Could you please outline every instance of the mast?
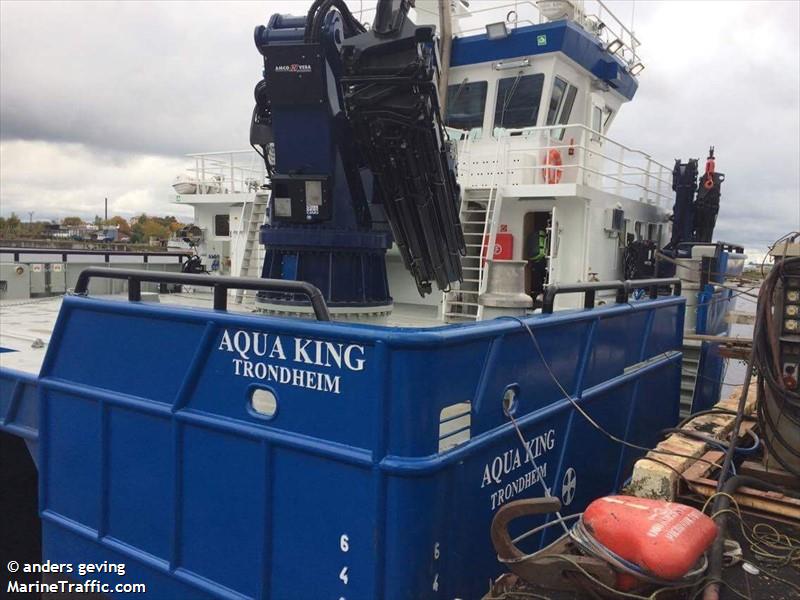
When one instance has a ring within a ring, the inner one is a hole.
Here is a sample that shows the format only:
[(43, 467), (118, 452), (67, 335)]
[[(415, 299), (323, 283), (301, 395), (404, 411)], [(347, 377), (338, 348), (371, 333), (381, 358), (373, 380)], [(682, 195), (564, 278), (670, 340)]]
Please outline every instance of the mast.
[(439, 87), (440, 109), (443, 121), (446, 117), (447, 93), (449, 78), (449, 70), (452, 42), (452, 17), (450, 7), (450, 0), (438, 0), (439, 14), (439, 18), (441, 26), (441, 50), (440, 55), (441, 63), (439, 73)]

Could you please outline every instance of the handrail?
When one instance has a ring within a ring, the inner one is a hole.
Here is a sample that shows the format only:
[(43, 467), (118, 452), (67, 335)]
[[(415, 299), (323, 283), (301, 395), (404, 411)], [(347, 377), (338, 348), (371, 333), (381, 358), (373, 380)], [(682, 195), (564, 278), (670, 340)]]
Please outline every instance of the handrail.
[[(622, 50), (617, 52), (627, 64), (634, 64), (638, 58), (638, 47), (642, 44), (632, 30), (632, 22), (630, 28), (623, 24), (622, 20), (614, 14), (602, 0), (588, 0), (589, 5), (575, 3), (575, 14), (573, 20), (605, 45), (615, 37), (623, 43)], [(499, 18), (507, 19), (514, 12), (515, 18), (507, 23), (513, 29), (526, 25), (535, 25), (544, 23), (544, 18), (536, 2), (529, 0), (517, 0), (505, 2), (498, 2), (483, 8), (475, 8), (469, 7), (466, 15), (453, 14), (455, 24), (454, 37), (466, 37), (484, 32), (485, 25), (462, 27), (459, 21), (473, 19), (486, 13), (497, 14)], [(369, 28), (369, 23), (365, 21), (367, 16), (375, 12), (375, 6), (352, 11), (358, 20), (364, 22)], [(421, 6), (415, 6), (416, 11), (438, 18), (438, 12), (425, 9)], [(624, 56), (630, 53), (630, 57)]]
[[(630, 36), (631, 40), (638, 46), (640, 42), (633, 32), (621, 22), (619, 18), (615, 16), (602, 0), (595, 0), (599, 6), (607, 12), (621, 29)], [(633, 49), (635, 50), (635, 46)]]
[(654, 159), (648, 154), (642, 150), (629, 147), (582, 123), (570, 123), (566, 124), (560, 124), (536, 126), (521, 128), (504, 128), (503, 137), (518, 137), (513, 135), (517, 133), (538, 132), (550, 132), (554, 130), (567, 130), (574, 128), (585, 131), (627, 151), (628, 152), (639, 155), (652, 161), (652, 163), (661, 167), (666, 168), (671, 172), (672, 168), (665, 165)]
[(196, 153), (190, 153), (185, 155), (185, 156), (194, 158), (195, 157), (222, 155), (249, 154), (255, 152), (251, 149), (241, 149), (243, 150), (220, 151), (216, 151)]
[(257, 152), (252, 150), (218, 151), (187, 154), (186, 156), (193, 161), (194, 165), (185, 169), (190, 178), (189, 183), (197, 183), (197, 191), (191, 195), (222, 194), (233, 194), (253, 192), (255, 186), (263, 184), (266, 180), (266, 167)]
[(711, 241), (709, 242), (679, 242), (677, 245), (678, 248), (686, 246), (686, 247), (703, 246), (717, 246), (723, 251), (735, 251), (739, 253), (744, 253), (744, 246), (741, 245), (723, 241)]
[(305, 295), (309, 300), (318, 321), (331, 321), (328, 307), (320, 290), (307, 282), (225, 276), (215, 276), (185, 273), (162, 273), (148, 272), (131, 269), (116, 269), (97, 267), (89, 267), (80, 273), (74, 291), (75, 295), (87, 295), (91, 278), (124, 279), (128, 281), (128, 301), (141, 301), (141, 282), (158, 283), (167, 283), (209, 287), (213, 287), (213, 309), (227, 311), (228, 289), (244, 289), (256, 291), (281, 292)]
[[(589, 0), (588, 4), (580, 3), (573, 3), (575, 11), (573, 21), (595, 36), (604, 45), (616, 38), (622, 42), (622, 50), (618, 52), (624, 62), (634, 64), (638, 58), (638, 48), (641, 44), (632, 29), (624, 24), (621, 19), (614, 14), (602, 0)], [(469, 17), (475, 17), (485, 13), (497, 14), (499, 18), (509, 12), (515, 13), (515, 18), (507, 23), (514, 29), (522, 25), (542, 24), (546, 20), (537, 4), (529, 0), (518, 0), (514, 2), (499, 3), (483, 8), (469, 10)], [(464, 36), (474, 35), (483, 32), (484, 25), (458, 28), (457, 35)]]
[(596, 291), (613, 290), (617, 292), (615, 301), (619, 304), (626, 303), (632, 290), (646, 288), (651, 299), (657, 299), (659, 288), (672, 285), (672, 296), (679, 296), (681, 292), (681, 280), (677, 278), (662, 278), (660, 279), (643, 279), (622, 281), (618, 280), (603, 282), (585, 282), (548, 285), (545, 289), (542, 312), (548, 314), (553, 313), (555, 297), (560, 294), (569, 293), (584, 293), (584, 308), (589, 309), (594, 308)]
[[(580, 123), (506, 129), (496, 132), (493, 136), (476, 140), (469, 137), (459, 142), (459, 155), (474, 153), (476, 149), (487, 157), (494, 152), (493, 144), (500, 142), (506, 143), (502, 158), (493, 162), (499, 170), (511, 168), (516, 172), (540, 172), (549, 167), (541, 164), (535, 165), (518, 164), (511, 166), (513, 156), (525, 155), (538, 151), (556, 149), (563, 153), (568, 150), (577, 153), (576, 162), (569, 161), (558, 168), (565, 170), (570, 169), (577, 173), (574, 183), (580, 183), (607, 190), (603, 183), (610, 183), (612, 188), (616, 188), (618, 194), (630, 197), (630, 193), (621, 194), (621, 190), (639, 189), (642, 193), (638, 200), (667, 208), (672, 199), (670, 174), (673, 169), (655, 160), (647, 153), (626, 146)], [(584, 181), (583, 175), (590, 173), (598, 177), (598, 182)], [(589, 137), (601, 141), (596, 146), (588, 143)], [(468, 168), (462, 173), (469, 178), (471, 172)]]
[(102, 256), (106, 257), (106, 262), (110, 262), (108, 257), (117, 256), (142, 256), (144, 261), (147, 262), (149, 257), (176, 257), (180, 263), (182, 259), (193, 255), (191, 251), (130, 251), (108, 250), (70, 249), (56, 248), (0, 247), (0, 254), (14, 254), (14, 262), (19, 262), (19, 254), (62, 255), (62, 262), (68, 262), (66, 257), (69, 255), (83, 255)]
[[(588, 15), (584, 10), (584, 17), (594, 16), (602, 22), (604, 26), (604, 30), (610, 31), (612, 35), (619, 35), (618, 39), (622, 41), (625, 48), (631, 51), (632, 55), (630, 63), (634, 63), (638, 59), (637, 52), (638, 47), (641, 43), (632, 30), (625, 26), (622, 22), (606, 5), (602, 0), (593, 0), (600, 9), (598, 15)], [(609, 27), (602, 17), (604, 12), (611, 18), (620, 29), (620, 33), (618, 34), (614, 27)], [(625, 34), (627, 34), (629, 41), (625, 40)], [(634, 25), (631, 22), (631, 27)]]

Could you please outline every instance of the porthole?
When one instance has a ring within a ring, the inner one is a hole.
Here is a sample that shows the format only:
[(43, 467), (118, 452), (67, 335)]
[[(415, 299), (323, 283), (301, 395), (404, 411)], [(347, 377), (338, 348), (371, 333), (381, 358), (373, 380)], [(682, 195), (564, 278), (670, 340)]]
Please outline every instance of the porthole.
[(513, 416), (516, 412), (518, 405), (518, 397), (519, 389), (517, 385), (511, 385), (506, 388), (503, 395), (502, 399), (503, 413), (508, 416)]
[(251, 389), (250, 398), (250, 407), (257, 415), (271, 418), (277, 413), (277, 397), (271, 390), (257, 387)]

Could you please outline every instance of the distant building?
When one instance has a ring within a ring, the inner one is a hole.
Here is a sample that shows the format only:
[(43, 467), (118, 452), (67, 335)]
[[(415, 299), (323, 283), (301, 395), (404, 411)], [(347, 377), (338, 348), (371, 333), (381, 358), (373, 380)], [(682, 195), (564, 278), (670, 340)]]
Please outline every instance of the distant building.
[(99, 242), (114, 242), (119, 241), (118, 239), (119, 237), (118, 226), (107, 226), (100, 229), (93, 234), (92, 239), (93, 239)]
[(116, 241), (117, 237), (117, 226), (109, 226), (101, 229), (93, 224), (83, 222), (78, 225), (48, 224), (45, 230), (45, 235), (49, 238), (82, 241)]

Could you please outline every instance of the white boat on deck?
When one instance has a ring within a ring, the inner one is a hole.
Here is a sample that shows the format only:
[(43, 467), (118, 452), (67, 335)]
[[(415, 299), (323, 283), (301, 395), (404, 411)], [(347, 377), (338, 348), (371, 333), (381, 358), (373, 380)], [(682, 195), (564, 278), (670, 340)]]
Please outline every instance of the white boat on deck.
[(213, 177), (210, 179), (201, 179), (189, 176), (179, 175), (176, 179), (172, 186), (177, 193), (182, 195), (207, 194), (220, 193), (222, 189), (222, 179), (218, 177)]
[[(196, 248), (205, 268), (210, 272), (225, 275), (239, 275), (244, 248), (244, 227), (251, 219), (251, 213), (257, 190), (268, 181), (263, 159), (251, 149), (246, 150), (199, 153), (187, 155), (191, 162), (185, 174), (178, 178), (189, 185), (173, 184), (176, 194), (172, 199), (173, 203), (191, 205), (194, 210), (192, 244)], [(198, 187), (190, 185), (201, 181), (214, 183)], [(260, 246), (256, 251), (258, 259), (263, 259), (263, 251)], [(259, 276), (258, 272), (253, 271), (250, 275)]]

